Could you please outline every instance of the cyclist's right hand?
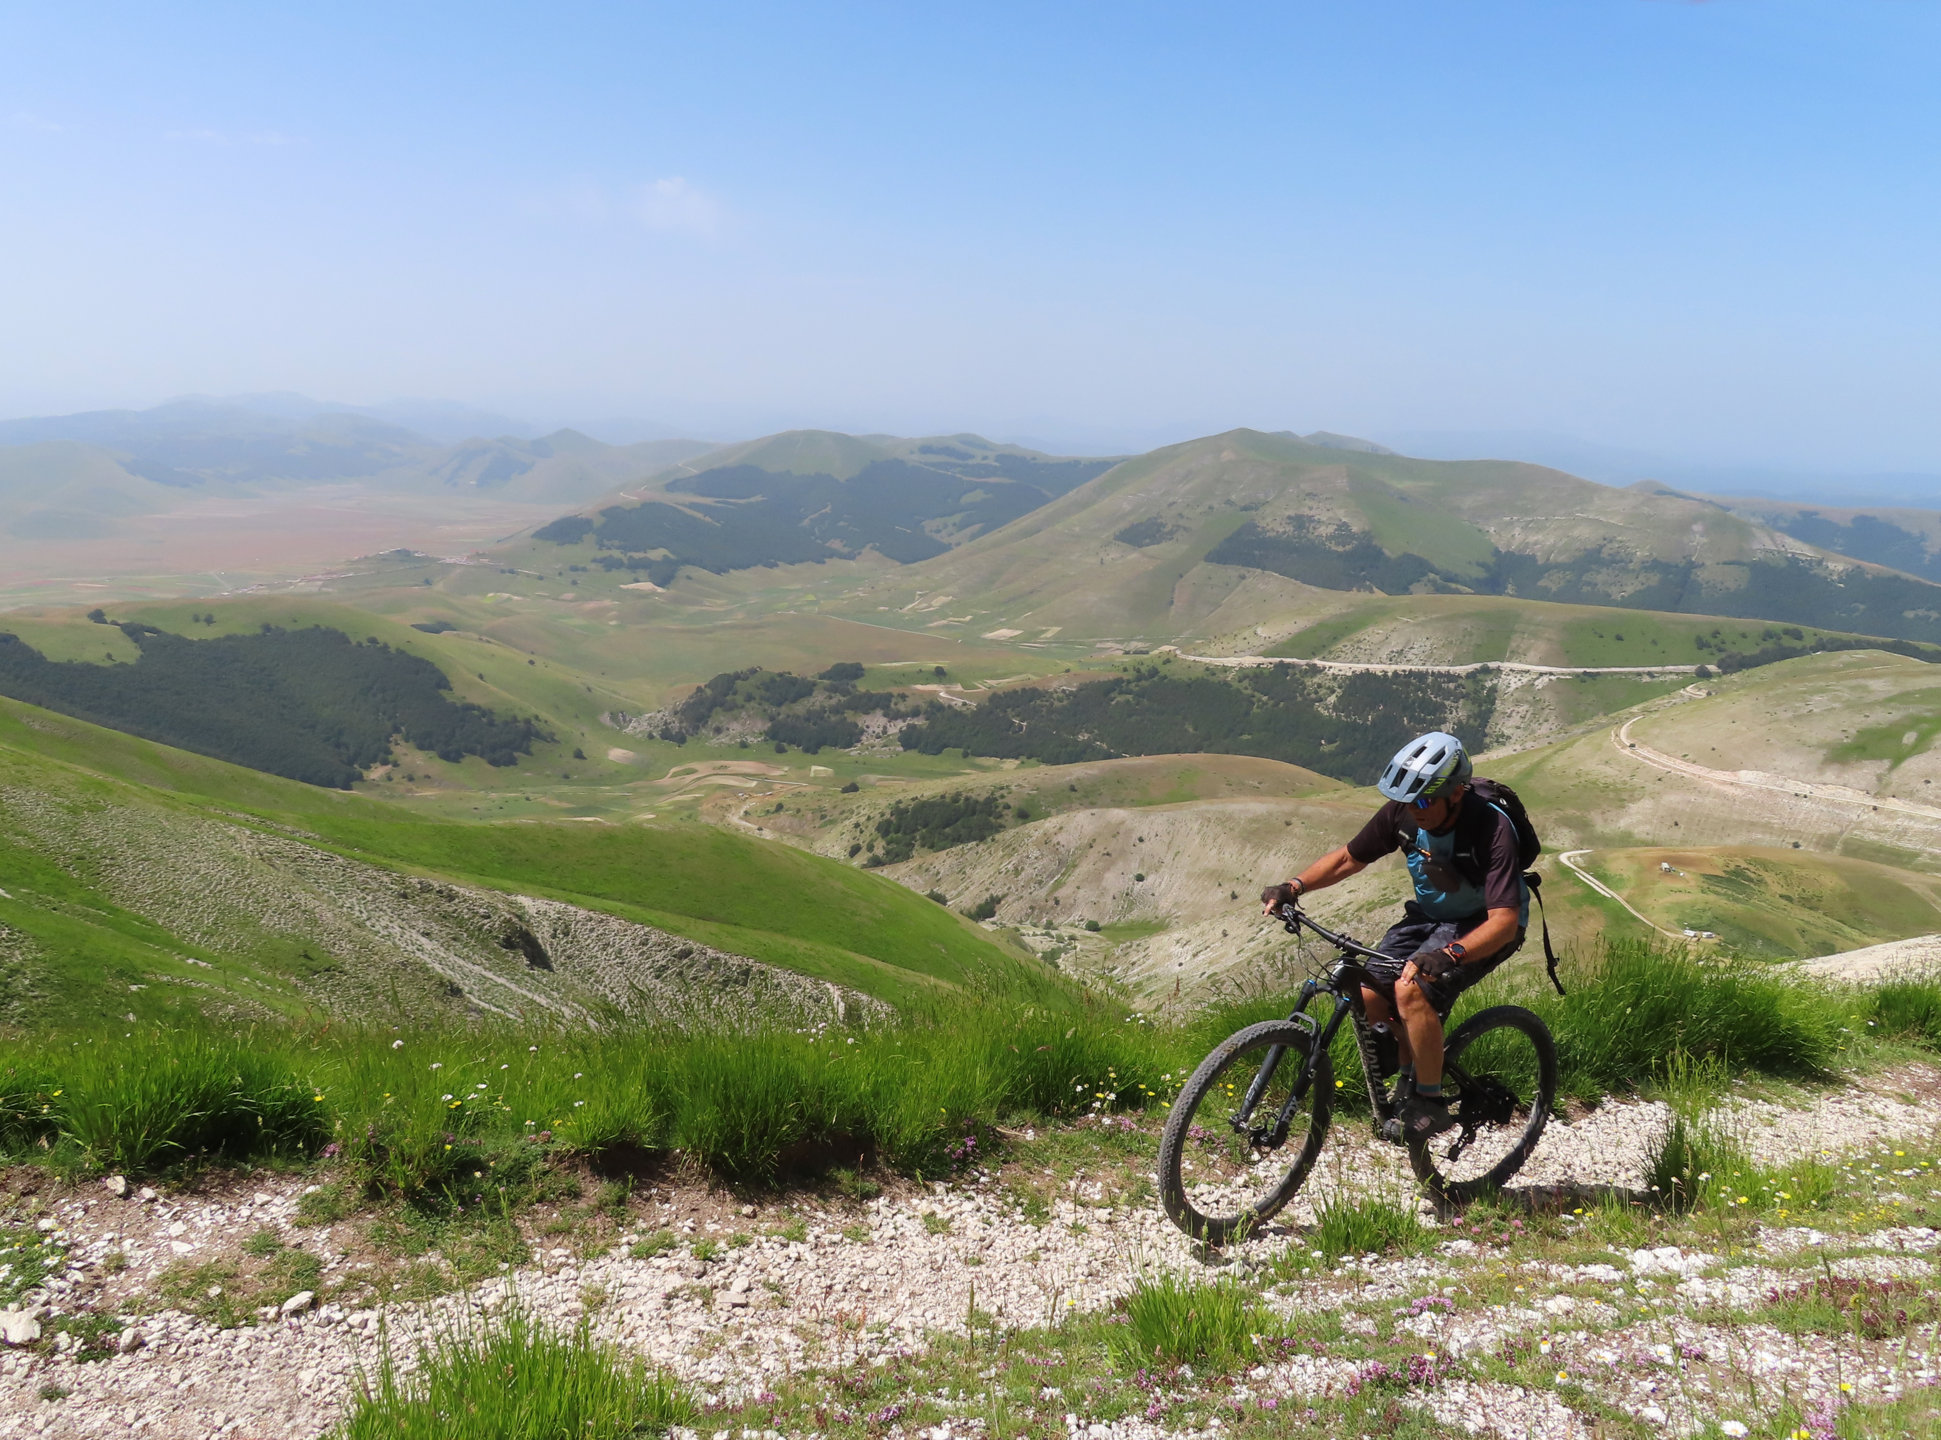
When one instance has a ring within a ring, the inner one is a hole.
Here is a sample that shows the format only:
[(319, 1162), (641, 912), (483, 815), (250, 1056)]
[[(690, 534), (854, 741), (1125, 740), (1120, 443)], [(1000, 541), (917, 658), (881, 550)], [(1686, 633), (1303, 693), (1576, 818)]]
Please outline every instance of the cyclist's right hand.
[(1277, 885), (1266, 887), (1261, 894), (1264, 914), (1276, 914), (1283, 905), (1299, 905), (1300, 888), (1292, 882), (1283, 882)]

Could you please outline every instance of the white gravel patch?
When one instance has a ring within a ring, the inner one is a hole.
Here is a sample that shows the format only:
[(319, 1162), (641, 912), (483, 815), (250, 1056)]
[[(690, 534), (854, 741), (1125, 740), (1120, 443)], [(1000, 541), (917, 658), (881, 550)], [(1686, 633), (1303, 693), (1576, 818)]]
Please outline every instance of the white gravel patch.
[[(171, 1311), (133, 1321), (136, 1349), (90, 1364), (44, 1350), (0, 1352), (0, 1436), (247, 1436), (254, 1440), (310, 1440), (339, 1417), (358, 1369), (376, 1364), (381, 1335), (406, 1364), (421, 1337), (465, 1314), (517, 1302), (543, 1319), (568, 1326), (586, 1315), (596, 1332), (671, 1368), (712, 1400), (750, 1399), (782, 1376), (921, 1346), (930, 1332), (963, 1333), (972, 1304), (1010, 1329), (1038, 1326), (1113, 1304), (1144, 1271), (1203, 1263), (1153, 1204), (1129, 1211), (1104, 1204), (1098, 1183), (1081, 1181), (1060, 1195), (1042, 1228), (1025, 1223), (996, 1179), (975, 1177), (922, 1195), (880, 1198), (863, 1208), (868, 1241), (843, 1238), (856, 1212), (808, 1214), (808, 1239), (760, 1238), (707, 1264), (682, 1254), (635, 1261), (624, 1248), (585, 1262), (557, 1248), (503, 1280), (430, 1305), (348, 1310), (337, 1303), (227, 1331)], [(1650, 1375), (1632, 1376), (1691, 1310), (1755, 1300), (1806, 1273), (1773, 1264), (1826, 1239), (1796, 1226), (1766, 1233), (1759, 1254), (1733, 1257), (1669, 1248), (1633, 1252), (1625, 1265), (1550, 1266), (1527, 1277), (1527, 1302), (1403, 1317), (1395, 1323), (1447, 1356), (1490, 1349), (1507, 1337), (1589, 1325), (1614, 1356), (1588, 1384), (1646, 1420), (1654, 1405), (1674, 1429), (1687, 1424)], [(219, 1200), (64, 1197), (50, 1217), (70, 1242), (71, 1269), (32, 1299), (39, 1308), (71, 1309), (100, 1297), (140, 1294), (170, 1262), (212, 1258), (253, 1230), (268, 1228), (329, 1258), (326, 1281), (345, 1274), (330, 1232), (293, 1228), (300, 1186), (267, 1183), (251, 1194)], [(1901, 1101), (1848, 1090), (1801, 1108), (1749, 1103), (1733, 1111), (1772, 1159), (1932, 1132), (1932, 1117)], [(1668, 1119), (1664, 1106), (1616, 1102), (1548, 1130), (1527, 1176), (1533, 1184), (1638, 1185), (1652, 1138)], [(1228, 1258), (1243, 1275), (1306, 1243), (1297, 1230), (1332, 1193), (1415, 1194), (1404, 1154), (1343, 1121), (1290, 1216)], [(1404, 1302), (1436, 1289), (1485, 1252), (1459, 1237), (1428, 1257), (1349, 1263), (1268, 1302), (1292, 1317), (1324, 1307)], [(1403, 1392), (1444, 1424), (1477, 1434), (1574, 1436), (1590, 1433), (1553, 1392), (1461, 1381)], [(1931, 1280), (1936, 1230), (1901, 1226), (1842, 1243), (1836, 1274)], [(1296, 1356), (1268, 1368), (1253, 1387), (1264, 1398), (1338, 1394), (1353, 1364), (1321, 1356)], [(1836, 1364), (1807, 1344), (1734, 1330), (1729, 1343), (1771, 1356), (1770, 1372), (1813, 1394)], [(1663, 1306), (1657, 1328), (1621, 1328), (1620, 1302)], [(1167, 1432), (1142, 1420), (1105, 1427), (1118, 1440), (1155, 1440)], [(130, 1258), (126, 1272), (109, 1277), (100, 1262), (115, 1250)], [(58, 1402), (38, 1398), (50, 1384), (71, 1392)], [(1691, 1340), (1720, 1350), (1726, 1338)]]

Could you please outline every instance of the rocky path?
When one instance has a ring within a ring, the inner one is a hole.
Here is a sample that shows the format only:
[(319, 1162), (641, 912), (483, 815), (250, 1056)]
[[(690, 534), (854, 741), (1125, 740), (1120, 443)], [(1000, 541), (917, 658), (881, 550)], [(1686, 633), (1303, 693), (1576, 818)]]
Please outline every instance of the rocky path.
[[(670, 1188), (635, 1202), (616, 1245), (597, 1257), (551, 1247), (498, 1281), (428, 1303), (381, 1308), (332, 1300), (367, 1262), (353, 1223), (299, 1226), (300, 1181), (202, 1195), (112, 1194), (98, 1185), (50, 1194), (38, 1224), (68, 1246), (69, 1266), (7, 1323), (42, 1333), (0, 1354), (0, 1436), (309, 1438), (324, 1433), (385, 1347), (407, 1367), (421, 1340), (513, 1301), (554, 1324), (578, 1322), (675, 1370), (710, 1402), (735, 1404), (814, 1371), (923, 1352), (928, 1336), (963, 1333), (975, 1310), (1001, 1329), (1044, 1327), (1111, 1305), (1145, 1272), (1207, 1267), (1147, 1198), (1123, 1189), (1128, 1136), (1119, 1120), (1093, 1121), (1099, 1164), (1054, 1171), (1022, 1143), (1019, 1161), (862, 1204), (811, 1198), (757, 1208), (700, 1188)], [(1836, 1243), (1799, 1228), (1764, 1228), (1748, 1249), (1650, 1247), (1579, 1265), (1504, 1261), (1452, 1224), (1433, 1254), (1299, 1271), (1316, 1206), (1342, 1193), (1412, 1197), (1404, 1157), (1340, 1123), (1288, 1221), (1221, 1261), (1234, 1274), (1285, 1278), (1266, 1293), (1289, 1317), (1338, 1310), (1348, 1330), (1390, 1328), (1449, 1357), (1552, 1344), (1583, 1368), (1585, 1392), (1650, 1424), (1686, 1432), (1747, 1392), (1736, 1364), (1799, 1393), (1836, 1394), (1844, 1382), (1877, 1397), (1930, 1380), (1931, 1334), (1896, 1366), (1881, 1346), (1841, 1349), (1720, 1323), (1722, 1304), (1767, 1292), (1809, 1250), (1839, 1272), (1928, 1280), (1941, 1233), (1884, 1221), (1874, 1233)], [(1730, 1120), (1760, 1161), (1867, 1152), (1930, 1136), (1941, 1072), (1913, 1067), (1794, 1107), (1750, 1102), (1731, 1107)], [(224, 1328), (159, 1299), (164, 1277), (219, 1261), (265, 1230), (322, 1260), (314, 1291)], [(1612, 1103), (1549, 1129), (1526, 1178), (1531, 1185), (1636, 1186), (1668, 1112), (1656, 1104)], [(1458, 1379), (1408, 1395), (1458, 1432), (1589, 1437), (1568, 1384), (1537, 1389)], [(1249, 1371), (1238, 1392), (1262, 1402), (1340, 1392), (1356, 1371), (1351, 1360), (1302, 1353)], [(85, 1310), (122, 1311), (127, 1327), (86, 1353), (61, 1317)], [(1160, 1440), (1164, 1427), (1131, 1417), (1087, 1428), (1087, 1440)]]

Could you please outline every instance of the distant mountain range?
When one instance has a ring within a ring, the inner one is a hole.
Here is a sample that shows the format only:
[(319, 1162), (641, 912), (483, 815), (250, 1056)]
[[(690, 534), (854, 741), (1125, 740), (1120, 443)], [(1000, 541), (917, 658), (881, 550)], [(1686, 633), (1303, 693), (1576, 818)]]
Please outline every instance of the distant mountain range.
[(0, 421), (0, 530), (18, 539), (77, 539), (107, 533), (119, 518), (173, 508), (192, 495), (235, 495), (322, 484), (361, 482), (391, 490), (424, 493), (451, 491), (540, 504), (579, 505), (713, 447), (706, 441), (660, 440), (615, 447), (568, 429), (535, 438), (477, 436), (445, 444), (389, 420), (273, 395), (239, 402), (187, 399), (140, 411), (118, 410)]
[(909, 440), (802, 430), (709, 452), (660, 477), (660, 495), (555, 521), (534, 536), (563, 546), (587, 546), (602, 567), (638, 569), (665, 586), (687, 565), (713, 571), (844, 558), (869, 548), (906, 567), (865, 592), (922, 590), (1045, 622), (1161, 629), (1179, 604), (1217, 605), (1250, 575), (1279, 576), (1311, 591), (1472, 594), (1765, 620), (1913, 640), (1941, 642), (1941, 517), (1928, 512), (1841, 511), (1686, 494), (1651, 482), (1615, 488), (1522, 462), (1416, 460), (1354, 437), (1234, 430), (1117, 462), (1060, 460), (967, 436)]

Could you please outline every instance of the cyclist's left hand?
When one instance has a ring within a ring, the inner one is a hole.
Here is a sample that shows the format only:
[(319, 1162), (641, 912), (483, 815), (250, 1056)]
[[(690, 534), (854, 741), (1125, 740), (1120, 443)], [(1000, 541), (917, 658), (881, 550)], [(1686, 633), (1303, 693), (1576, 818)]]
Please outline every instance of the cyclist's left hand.
[(1412, 962), (1419, 977), (1430, 982), (1438, 980), (1458, 967), (1460, 963), (1446, 948), (1430, 951), (1425, 951), (1415, 956)]

